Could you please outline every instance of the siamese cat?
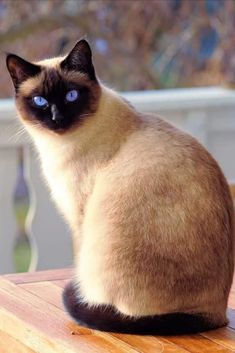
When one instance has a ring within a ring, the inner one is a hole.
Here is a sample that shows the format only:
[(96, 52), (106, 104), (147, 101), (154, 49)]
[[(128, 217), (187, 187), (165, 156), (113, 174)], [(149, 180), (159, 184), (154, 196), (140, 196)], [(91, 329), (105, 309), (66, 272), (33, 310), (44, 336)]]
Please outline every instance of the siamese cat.
[(8, 54), (6, 61), (15, 89), (16, 106), (19, 116), (32, 138), (39, 152), (43, 174), (49, 186), (52, 197), (70, 226), (75, 242), (75, 277), (63, 292), (64, 304), (70, 314), (79, 324), (95, 329), (119, 332), (146, 334), (174, 334), (203, 331), (223, 326), (227, 323), (226, 314), (227, 301), (233, 277), (234, 263), (234, 208), (228, 185), (218, 164), (198, 141), (156, 116), (139, 112), (112, 90), (104, 86), (97, 78), (92, 61), (92, 54), (89, 44), (82, 38), (67, 56), (31, 63), (13, 54)]

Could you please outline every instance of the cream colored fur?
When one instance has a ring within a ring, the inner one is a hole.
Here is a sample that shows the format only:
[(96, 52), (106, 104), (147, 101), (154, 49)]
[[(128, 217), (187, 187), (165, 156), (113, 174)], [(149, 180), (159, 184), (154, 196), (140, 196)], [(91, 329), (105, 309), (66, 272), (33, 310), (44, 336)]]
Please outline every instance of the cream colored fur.
[(94, 116), (88, 117), (84, 124), (71, 132), (58, 135), (25, 121), (26, 126), (36, 145), (40, 155), (43, 173), (48, 184), (53, 198), (72, 229), (76, 244), (76, 278), (85, 302), (89, 304), (113, 304), (122, 314), (136, 316), (180, 312), (206, 313), (211, 316), (213, 321), (226, 322), (225, 311), (233, 274), (233, 207), (227, 184), (222, 173), (214, 160), (196, 140), (156, 117), (139, 114), (113, 91), (101, 86), (102, 91), (98, 109)]

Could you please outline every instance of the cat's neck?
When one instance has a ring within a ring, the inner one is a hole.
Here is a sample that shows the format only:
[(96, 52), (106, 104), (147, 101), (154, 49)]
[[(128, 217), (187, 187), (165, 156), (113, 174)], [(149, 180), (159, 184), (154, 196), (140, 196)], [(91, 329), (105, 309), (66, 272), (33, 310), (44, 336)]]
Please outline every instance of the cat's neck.
[(76, 157), (77, 160), (86, 160), (86, 162), (100, 164), (104, 163), (111, 159), (116, 153), (125, 140), (133, 131), (137, 129), (140, 123), (137, 112), (117, 94), (104, 86), (101, 86), (101, 95), (99, 105), (96, 113), (92, 116), (85, 117), (83, 125), (70, 132), (59, 135), (49, 131), (43, 131), (31, 125), (27, 127), (40, 153), (42, 160), (46, 160), (51, 155), (58, 159), (67, 159)]

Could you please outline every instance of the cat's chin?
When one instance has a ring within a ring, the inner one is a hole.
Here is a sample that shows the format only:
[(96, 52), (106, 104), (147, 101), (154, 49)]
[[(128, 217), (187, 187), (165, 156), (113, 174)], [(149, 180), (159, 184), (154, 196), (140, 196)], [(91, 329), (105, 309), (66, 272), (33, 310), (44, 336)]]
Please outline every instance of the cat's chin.
[(76, 128), (78, 124), (75, 123), (75, 122), (71, 124), (60, 125), (53, 122), (48, 122), (50, 123), (42, 123), (40, 124), (43, 130), (48, 130), (46, 131), (51, 132), (60, 135), (65, 134), (69, 132), (70, 132)]
[(70, 131), (72, 129), (70, 128), (63, 128), (60, 127), (56, 128), (49, 128), (49, 130), (57, 134), (61, 135), (66, 133)]

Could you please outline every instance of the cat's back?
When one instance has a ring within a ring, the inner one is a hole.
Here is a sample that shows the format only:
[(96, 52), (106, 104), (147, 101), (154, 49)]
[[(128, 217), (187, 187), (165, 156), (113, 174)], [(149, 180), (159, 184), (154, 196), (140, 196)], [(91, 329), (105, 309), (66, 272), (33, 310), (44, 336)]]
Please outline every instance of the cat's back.
[[(218, 164), (205, 148), (194, 138), (159, 118), (147, 115), (142, 118), (142, 126), (129, 137), (110, 164), (102, 172), (95, 186), (96, 199), (103, 214), (110, 214), (111, 219), (116, 219), (118, 224), (125, 224), (127, 214), (131, 215), (132, 223), (136, 222), (140, 223), (140, 218), (145, 217), (145, 225), (157, 222), (148, 233), (154, 232), (160, 228), (164, 237), (167, 231), (171, 234), (172, 230), (178, 227), (177, 237), (190, 237), (194, 238), (194, 234), (201, 232), (200, 228), (202, 224), (205, 229), (206, 238), (213, 235), (215, 244), (219, 248), (224, 245), (224, 237), (230, 237), (229, 244), (231, 247), (231, 236), (233, 232), (234, 214), (233, 203), (227, 182)], [(192, 243), (194, 251), (197, 244), (196, 237)], [(227, 230), (222, 229), (226, 223)]]
[[(112, 173), (114, 177), (135, 176), (146, 178), (150, 177), (153, 172), (156, 184), (160, 177), (169, 177), (171, 174), (174, 179), (185, 177), (197, 179), (204, 175), (204, 180), (212, 178), (221, 178), (226, 183), (221, 170), (217, 163), (207, 150), (194, 138), (186, 133), (160, 118), (153, 115), (147, 114), (139, 117), (141, 122), (139, 126), (128, 138), (122, 146), (110, 164), (110, 177)], [(117, 168), (119, 172), (113, 172)]]
[(125, 210), (139, 207), (138, 212), (143, 208), (143, 213), (147, 213), (147, 208), (151, 209), (152, 217), (160, 219), (165, 217), (181, 219), (183, 227), (185, 220), (187, 224), (202, 222), (210, 217), (210, 222), (217, 218), (228, 219), (233, 228), (233, 203), (227, 182), (218, 164), (210, 154), (195, 138), (157, 117), (150, 115), (140, 116), (141, 123), (139, 128), (130, 135), (110, 163), (103, 169), (98, 177), (95, 187), (98, 197), (98, 202), (102, 202), (104, 212), (109, 212), (104, 205), (109, 205), (115, 211), (122, 203), (123, 219), (125, 218)]

